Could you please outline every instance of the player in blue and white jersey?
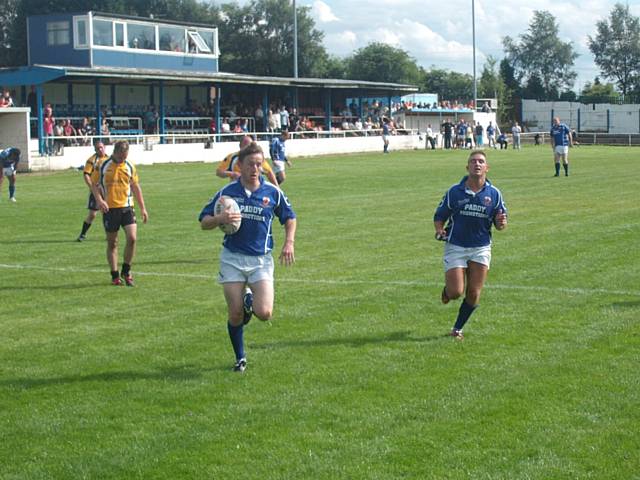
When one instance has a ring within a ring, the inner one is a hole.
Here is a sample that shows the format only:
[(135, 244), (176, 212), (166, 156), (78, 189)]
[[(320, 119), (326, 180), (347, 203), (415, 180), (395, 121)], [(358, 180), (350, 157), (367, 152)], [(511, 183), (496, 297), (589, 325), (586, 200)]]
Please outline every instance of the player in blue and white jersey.
[(486, 177), (489, 167), (485, 153), (481, 151), (472, 151), (467, 164), (468, 175), (446, 192), (434, 215), (434, 226), (437, 239), (446, 241), (444, 253), (445, 285), (441, 295), (442, 302), (446, 303), (465, 294), (455, 323), (450, 335), (458, 339), (463, 339), (462, 329), (478, 305), (482, 289), (490, 266), (491, 256), (491, 229), (493, 224), (499, 231), (507, 227), (507, 210), (501, 193)]
[(289, 131), (283, 130), (280, 135), (272, 139), (269, 152), (273, 165), (273, 170), (279, 185), (280, 185), (286, 180), (285, 165), (292, 166), (286, 155), (285, 143), (289, 136)]
[(0, 151), (0, 160), (2, 164), (2, 168), (0, 171), (0, 190), (2, 186), (3, 180), (5, 176), (9, 178), (9, 197), (11, 202), (16, 202), (15, 193), (16, 172), (18, 163), (19, 163), (21, 151), (18, 148), (10, 147)]
[[(271, 319), (274, 303), (274, 264), (271, 252), (273, 248), (272, 224), (275, 217), (285, 228), (285, 238), (279, 259), (281, 263), (288, 266), (295, 262), (294, 247), (296, 227), (296, 216), (285, 194), (276, 186), (264, 180), (261, 174), (261, 167), (265, 159), (261, 147), (255, 141), (240, 151), (238, 159), (241, 175), (239, 179), (230, 183), (215, 194), (198, 216), (203, 230), (214, 229), (222, 224), (231, 223), (241, 218), (241, 226), (236, 233), (224, 236), (218, 280), (222, 285), (228, 308), (228, 331), (236, 359), (234, 370), (241, 372), (245, 370), (247, 362), (244, 350), (243, 327), (250, 319), (252, 313), (264, 321)], [(226, 210), (216, 215), (214, 211), (215, 202), (223, 195), (232, 197), (238, 204), (242, 213), (232, 213)], [(252, 302), (248, 302), (245, 288), (248, 284), (253, 294)]]
[(560, 121), (559, 117), (554, 117), (550, 133), (551, 144), (554, 152), (555, 172), (554, 176), (558, 177), (560, 173), (560, 161), (562, 160), (565, 176), (568, 176), (569, 167), (568, 154), (568, 150), (570, 146), (573, 146), (571, 132), (568, 126)]

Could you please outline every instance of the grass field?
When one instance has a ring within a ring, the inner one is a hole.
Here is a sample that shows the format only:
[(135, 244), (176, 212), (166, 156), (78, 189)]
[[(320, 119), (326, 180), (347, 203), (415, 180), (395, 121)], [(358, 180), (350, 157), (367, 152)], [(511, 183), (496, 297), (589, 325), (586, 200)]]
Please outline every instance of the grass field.
[[(640, 479), (640, 209), (638, 201), (638, 149), (583, 147), (571, 150), (571, 177), (554, 178), (550, 147), (529, 147), (520, 152), (489, 152), (490, 178), (503, 192), (510, 212), (510, 228), (494, 234), (493, 263), (480, 306), (465, 329), (464, 343), (447, 338), (459, 304), (440, 305), (442, 243), (433, 240), (432, 214), (444, 191), (463, 176), (466, 152), (419, 151), (297, 159), (284, 186), (299, 216), (295, 266), (276, 269), (276, 310), (272, 323), (251, 322), (244, 335), (250, 365), (244, 375), (231, 372), (233, 357), (226, 330), (226, 310), (220, 287), (215, 282), (222, 232), (201, 231), (196, 219), (201, 208), (222, 183), (210, 165), (191, 164), (139, 168), (151, 222), (139, 228), (139, 251), (133, 267), (136, 288), (110, 287), (101, 226), (95, 225), (85, 243), (75, 243), (85, 213), (86, 191), (78, 171), (18, 176), (17, 204), (9, 204), (4, 183), (0, 207), (0, 479), (235, 479)], [(277, 252), (281, 246), (282, 228), (276, 229)]]

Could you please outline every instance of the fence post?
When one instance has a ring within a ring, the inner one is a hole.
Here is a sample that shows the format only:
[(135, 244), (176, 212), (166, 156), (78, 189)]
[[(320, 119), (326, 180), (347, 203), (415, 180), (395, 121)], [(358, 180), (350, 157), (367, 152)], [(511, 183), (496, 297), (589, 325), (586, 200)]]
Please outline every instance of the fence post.
[(610, 133), (610, 109), (607, 109), (607, 133)]
[(577, 122), (578, 126), (577, 130), (579, 134), (581, 131), (581, 112), (580, 108), (578, 108), (577, 115)]

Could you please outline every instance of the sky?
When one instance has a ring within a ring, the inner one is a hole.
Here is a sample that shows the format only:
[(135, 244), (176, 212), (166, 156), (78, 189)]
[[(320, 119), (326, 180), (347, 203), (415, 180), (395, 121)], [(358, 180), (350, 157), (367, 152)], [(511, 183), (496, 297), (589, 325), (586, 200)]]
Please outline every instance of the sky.
[[(324, 32), (324, 46), (330, 54), (344, 57), (374, 41), (383, 42), (406, 51), (424, 68), (435, 67), (469, 74), (473, 72), (472, 0), (296, 0), (297, 6), (309, 6), (317, 29)], [(588, 48), (588, 35), (595, 36), (596, 21), (607, 19), (616, 2), (615, 0), (561, 0), (503, 1), (475, 0), (476, 73), (479, 78), (487, 56), (503, 59), (502, 39), (508, 35), (515, 39), (526, 32), (535, 10), (546, 10), (554, 16), (559, 27), (559, 36), (562, 41), (571, 41), (578, 56), (573, 69), (579, 74), (573, 89), (578, 92), (598, 75), (603, 80)], [(632, 15), (640, 16), (640, 0), (617, 0), (629, 5)]]

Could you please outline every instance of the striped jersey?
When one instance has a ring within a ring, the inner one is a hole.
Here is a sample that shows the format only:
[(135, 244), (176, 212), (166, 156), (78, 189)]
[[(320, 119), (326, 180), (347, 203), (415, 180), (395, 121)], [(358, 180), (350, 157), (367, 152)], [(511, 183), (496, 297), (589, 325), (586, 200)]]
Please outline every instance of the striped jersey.
[[(238, 160), (239, 154), (239, 150), (238, 152), (234, 152), (228, 155), (222, 160), (217, 168), (217, 172), (228, 172), (232, 171), (240, 174), (240, 166)], [(266, 161), (264, 161), (261, 167), (263, 175), (272, 171), (270, 164)]]
[(83, 171), (84, 174), (91, 176), (94, 170), (98, 168), (102, 162), (106, 160), (110, 156), (106, 155), (99, 156), (95, 153), (88, 158), (85, 164)]
[(99, 168), (94, 170), (91, 175), (92, 181), (100, 186), (101, 190), (109, 208), (116, 208), (133, 207), (134, 203), (131, 189), (131, 185), (139, 183), (137, 172), (135, 166), (128, 160), (118, 163), (110, 156)]

